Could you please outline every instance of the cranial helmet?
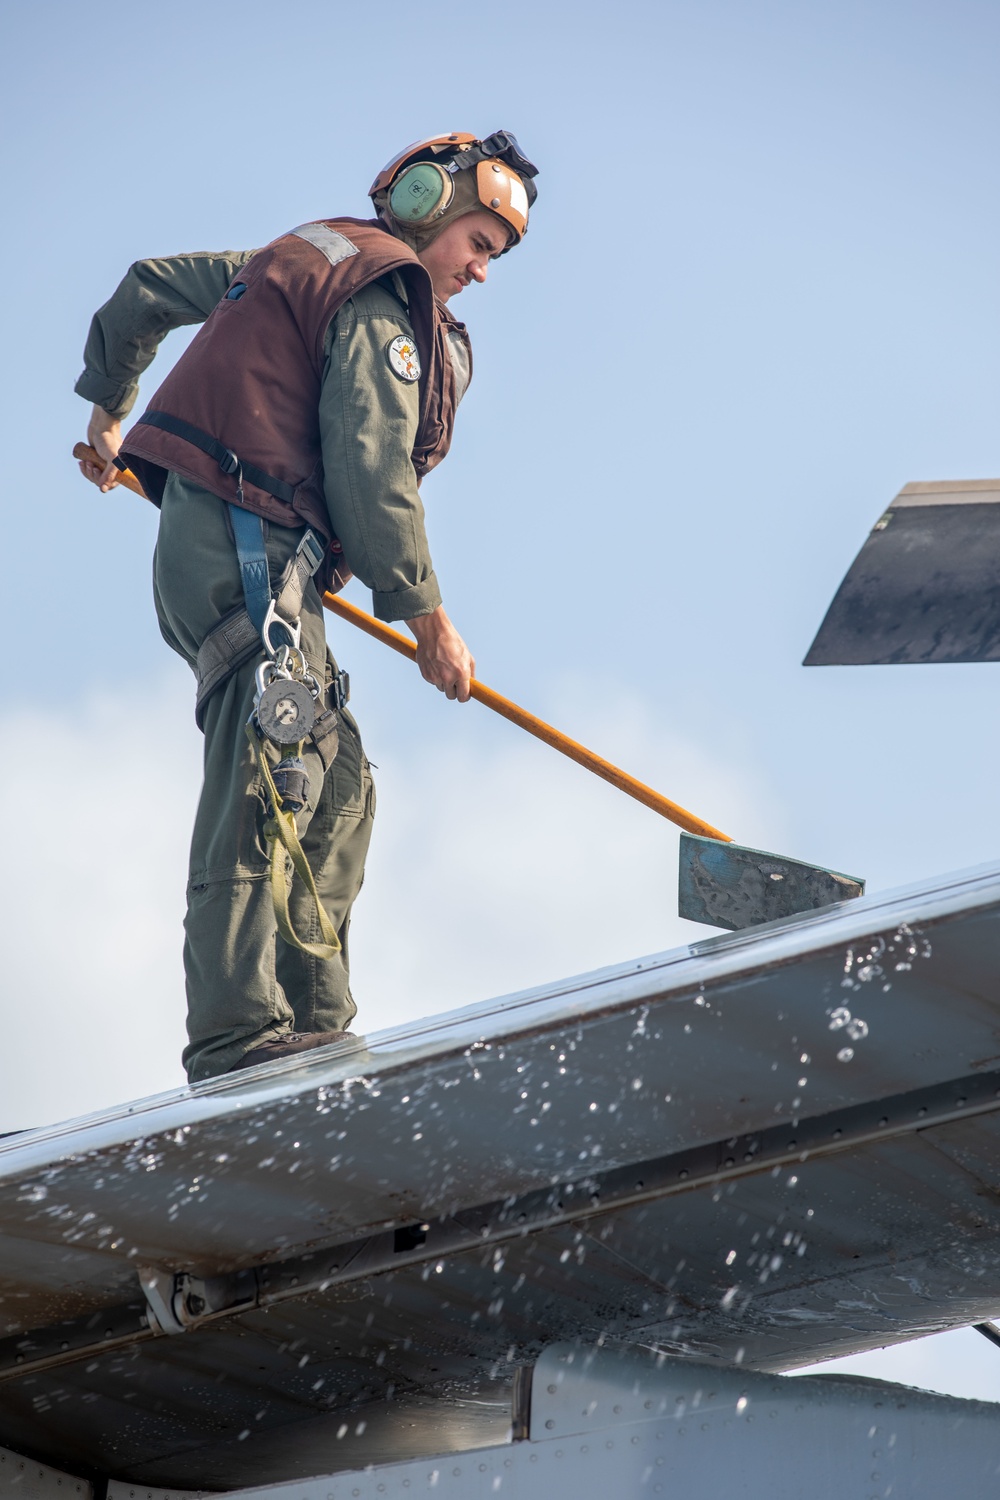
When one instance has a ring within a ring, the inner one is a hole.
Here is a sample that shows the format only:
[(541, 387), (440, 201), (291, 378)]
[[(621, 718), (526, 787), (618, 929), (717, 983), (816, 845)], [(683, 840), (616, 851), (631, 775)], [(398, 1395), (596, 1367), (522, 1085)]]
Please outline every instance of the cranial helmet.
[(461, 131), (417, 141), (391, 160), (374, 181), (369, 194), (381, 219), (392, 232), (419, 253), (452, 221), (472, 211), (485, 208), (503, 221), (509, 237), (504, 252), (520, 242), (527, 229), (529, 209), (538, 195), (534, 180), (538, 170), (523, 154), (513, 134), (499, 130), (483, 140)]

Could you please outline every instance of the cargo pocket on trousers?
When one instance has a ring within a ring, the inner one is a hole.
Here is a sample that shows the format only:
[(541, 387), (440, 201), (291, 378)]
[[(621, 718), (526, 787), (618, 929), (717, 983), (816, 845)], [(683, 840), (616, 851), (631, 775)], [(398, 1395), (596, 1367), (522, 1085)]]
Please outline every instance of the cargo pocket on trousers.
[(336, 710), (326, 709), (317, 720), (308, 739), (319, 757), (325, 779), (339, 752), (341, 719)]
[(339, 718), (339, 748), (336, 756), (325, 775), (330, 807), (335, 812), (361, 818), (367, 810), (371, 778), (356, 724), (349, 712), (341, 711)]

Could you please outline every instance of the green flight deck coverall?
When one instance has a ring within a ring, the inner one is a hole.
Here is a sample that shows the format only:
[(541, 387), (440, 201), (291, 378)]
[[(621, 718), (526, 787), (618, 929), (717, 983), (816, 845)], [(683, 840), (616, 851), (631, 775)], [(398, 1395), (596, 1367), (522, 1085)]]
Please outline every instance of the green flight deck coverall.
[[(254, 701), (256, 658), (236, 672), (209, 698), (205, 713), (205, 778), (191, 845), (185, 949), (189, 1042), (183, 1058), (192, 1083), (226, 1072), (251, 1048), (290, 1031), (311, 1032), (346, 1029), (356, 1012), (349, 981), (347, 936), (352, 905), (362, 882), (376, 801), (371, 775), (353, 716), (340, 712), (340, 749), (327, 765), (309, 741), (304, 749), (311, 795), (295, 821), (322, 900), (343, 945), (340, 955), (323, 961), (293, 949), (277, 935), (262, 828), (266, 799), (244, 730)], [(370, 283), (340, 308), (327, 330), (319, 411), (325, 492), (331, 525), (355, 574), (372, 590), (375, 613), (385, 621), (404, 620), (431, 613), (440, 603), (411, 456), (418, 425), (419, 386), (396, 379), (383, 353), (395, 335), (413, 336), (400, 277), (390, 284)], [(253, 251), (185, 255), (136, 263), (93, 320), (76, 393), (120, 418), (134, 405), (139, 380), (168, 330), (205, 321)], [(171, 471), (164, 492), (154, 566), (154, 596), (161, 631), (168, 644), (193, 666), (200, 644), (219, 619), (244, 601), (227, 503)], [(325, 645), (324, 612), (315, 584), (309, 583), (301, 610), (302, 648), (315, 675), (329, 683), (338, 669)], [(264, 523), (271, 578), (276, 581), (297, 546), (303, 529)], [(321, 938), (312, 900), (296, 877), (290, 900), (293, 928), (308, 942)]]

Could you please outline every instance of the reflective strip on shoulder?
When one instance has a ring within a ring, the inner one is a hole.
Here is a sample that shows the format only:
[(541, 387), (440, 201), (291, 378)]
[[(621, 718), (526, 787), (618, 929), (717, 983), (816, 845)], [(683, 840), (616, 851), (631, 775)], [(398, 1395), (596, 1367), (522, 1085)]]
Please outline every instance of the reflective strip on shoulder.
[(344, 235), (319, 222), (304, 224), (289, 232), (310, 243), (324, 255), (331, 265), (335, 266), (358, 253), (358, 248)]

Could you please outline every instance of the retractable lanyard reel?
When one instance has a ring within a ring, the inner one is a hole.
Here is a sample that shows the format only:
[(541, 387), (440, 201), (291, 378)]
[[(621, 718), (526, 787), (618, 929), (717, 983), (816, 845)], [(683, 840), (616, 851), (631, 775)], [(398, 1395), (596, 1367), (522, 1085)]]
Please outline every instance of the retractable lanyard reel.
[[(257, 668), (255, 698), (245, 731), (270, 799), (270, 815), (263, 829), (270, 857), (271, 885), (279, 933), (292, 946), (317, 958), (331, 958), (342, 948), (335, 929), (324, 908), (297, 833), (294, 816), (309, 800), (309, 776), (302, 754), (305, 740), (329, 712), (319, 703), (323, 684), (310, 669), (301, 647), (300, 609), (304, 588), (324, 558), (324, 545), (310, 529), (305, 532), (276, 597), (272, 593), (261, 518), (235, 504), (230, 508), (248, 615), (260, 634), (266, 657)], [(322, 942), (303, 941), (295, 931), (290, 918), (286, 856), (311, 893), (317, 914)], [(267, 740), (283, 754), (273, 769), (261, 741)], [(346, 673), (335, 684), (339, 707), (348, 696)], [(337, 733), (330, 727), (325, 736)]]

